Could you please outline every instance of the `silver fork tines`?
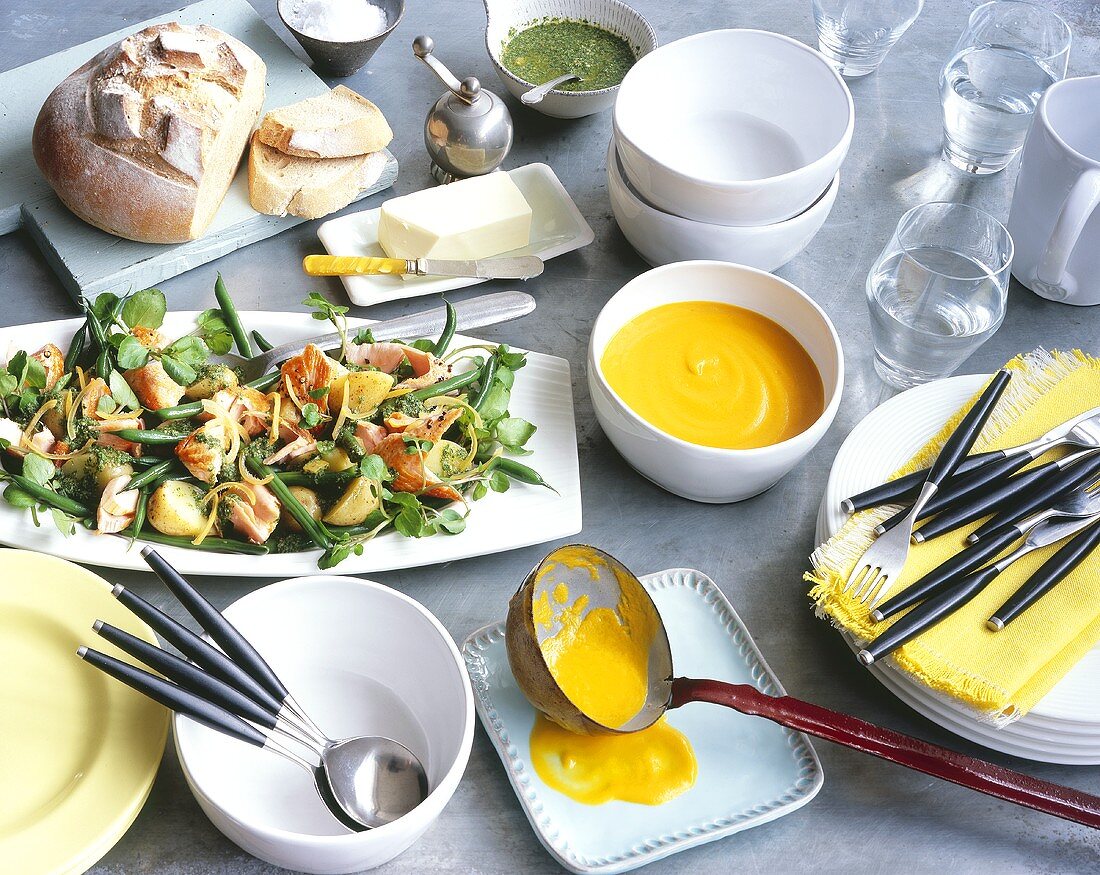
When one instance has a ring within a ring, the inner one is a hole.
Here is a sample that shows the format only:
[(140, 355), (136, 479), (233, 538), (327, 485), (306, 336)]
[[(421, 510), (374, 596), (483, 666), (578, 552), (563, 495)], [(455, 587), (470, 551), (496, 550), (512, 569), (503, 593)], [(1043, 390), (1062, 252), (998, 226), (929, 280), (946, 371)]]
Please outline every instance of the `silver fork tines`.
[(906, 516), (895, 526), (876, 538), (854, 567), (845, 584), (843, 592), (854, 590), (853, 597), (873, 608), (884, 598), (890, 586), (896, 579), (904, 566), (910, 547), (910, 538), (914, 524), (921, 511), (937, 490), (936, 484), (926, 481), (919, 496)]

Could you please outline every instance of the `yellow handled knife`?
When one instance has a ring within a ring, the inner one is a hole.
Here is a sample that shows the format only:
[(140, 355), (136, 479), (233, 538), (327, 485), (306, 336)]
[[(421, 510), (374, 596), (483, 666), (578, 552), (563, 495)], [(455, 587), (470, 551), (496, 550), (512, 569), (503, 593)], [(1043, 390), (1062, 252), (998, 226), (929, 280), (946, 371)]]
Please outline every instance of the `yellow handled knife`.
[(315, 276), (376, 275), (395, 275), (472, 277), (484, 279), (526, 279), (540, 275), (544, 268), (544, 262), (536, 256), (502, 257), (478, 260), (451, 260), (421, 259), (409, 260), (379, 257), (363, 257), (320, 255), (308, 255), (303, 260), (303, 268), (308, 275)]

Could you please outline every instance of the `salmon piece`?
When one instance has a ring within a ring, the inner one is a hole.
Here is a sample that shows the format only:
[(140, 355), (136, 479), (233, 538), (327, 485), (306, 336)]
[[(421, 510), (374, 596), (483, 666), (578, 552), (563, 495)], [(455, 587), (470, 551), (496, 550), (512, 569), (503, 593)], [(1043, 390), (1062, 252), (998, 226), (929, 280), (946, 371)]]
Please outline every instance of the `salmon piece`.
[(374, 453), (375, 449), (387, 435), (386, 427), (365, 421), (357, 423), (354, 435), (358, 440), (362, 446), (364, 451), (367, 455)]
[(409, 427), (415, 424), (419, 420), (404, 413), (399, 412), (395, 412), (384, 418), (383, 423), (387, 434), (402, 433)]
[(177, 383), (168, 375), (159, 361), (154, 358), (142, 367), (128, 370), (123, 373), (124, 378), (144, 408), (154, 411), (177, 405), (183, 396), (185, 388)]
[(198, 428), (176, 445), (175, 450), (176, 455), (192, 475), (204, 483), (211, 484), (215, 482), (225, 463), (225, 429), (220, 421), (211, 420)]
[(280, 506), (274, 495), (266, 486), (257, 484), (249, 487), (255, 495), (255, 502), (250, 501), (245, 494), (234, 493), (229, 515), (229, 519), (234, 528), (253, 543), (260, 544), (265, 543), (277, 527), (280, 517)]
[(102, 533), (116, 533), (126, 528), (134, 520), (139, 498), (139, 490), (125, 488), (130, 480), (130, 475), (123, 474), (108, 481), (101, 496), (97, 512), (97, 530)]
[(408, 345), (389, 342), (376, 342), (348, 346), (345, 358), (348, 362), (356, 365), (374, 367), (391, 375), (407, 358), (416, 376), (427, 372), (434, 357), (429, 353)]
[(42, 364), (46, 376), (45, 389), (52, 389), (64, 374), (64, 355), (60, 349), (52, 343), (48, 343), (29, 356)]
[(414, 390), (425, 388), (448, 379), (452, 374), (452, 367), (442, 360), (433, 358), (433, 362), (427, 371), (411, 378), (401, 381), (395, 388)]
[(452, 408), (418, 420), (401, 434), (392, 434), (383, 439), (374, 451), (396, 475), (389, 487), (397, 491), (426, 494), (431, 497), (453, 501), (462, 501), (461, 494), (451, 486), (442, 482), (435, 474), (424, 467), (422, 454), (408, 451), (412, 448), (405, 442), (405, 435), (434, 441), (440, 439), (450, 426), (462, 413), (461, 409)]
[(315, 454), (317, 449), (317, 443), (310, 437), (306, 435), (294, 439), (264, 459), (264, 463), (268, 465), (293, 462)]
[[(272, 402), (261, 392), (248, 386), (238, 386), (220, 390), (213, 395), (211, 400), (225, 409), (232, 420), (238, 422), (250, 437), (255, 437), (267, 428), (272, 412)], [(213, 419), (213, 415), (204, 411), (197, 417), (202, 421)]]
[[(16, 422), (9, 419), (0, 419), (0, 439), (7, 441), (9, 445), (7, 449), (10, 454), (22, 458), (29, 452), (22, 442), (23, 430)], [(41, 453), (48, 453), (52, 451), (56, 443), (53, 433), (48, 429), (44, 427), (30, 438), (31, 445)]]
[(311, 398), (309, 393), (324, 387), (330, 387), (334, 379), (347, 372), (345, 368), (327, 356), (315, 345), (309, 344), (302, 353), (289, 359), (282, 365), (280, 386), (284, 392), (288, 381), (301, 404), (314, 402), (322, 413), (327, 413), (329, 409), (329, 401), (327, 395), (317, 399)]
[(97, 409), (100, 397), (112, 397), (109, 387), (103, 379), (96, 377), (87, 384), (81, 404), (81, 411), (84, 418), (100, 419)]

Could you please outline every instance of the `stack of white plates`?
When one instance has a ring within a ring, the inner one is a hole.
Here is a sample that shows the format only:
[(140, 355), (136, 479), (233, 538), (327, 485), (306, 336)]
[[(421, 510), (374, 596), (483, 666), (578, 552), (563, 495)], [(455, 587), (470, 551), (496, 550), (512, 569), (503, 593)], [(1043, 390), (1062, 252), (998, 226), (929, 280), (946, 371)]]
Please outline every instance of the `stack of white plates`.
[[(980, 720), (975, 712), (958, 701), (930, 690), (896, 667), (890, 660), (873, 664), (869, 669), (891, 692), (916, 711), (962, 737), (995, 750), (1038, 761), (1080, 765), (1100, 765), (1100, 645), (1073, 668), (1028, 714), (1000, 729)], [(967, 375), (941, 380), (906, 391), (884, 403), (865, 418), (848, 436), (835, 460), (818, 516), (817, 539), (820, 543), (836, 532), (847, 518), (840, 508), (840, 500), (882, 482), (917, 452), (940, 429), (949, 417), (987, 382), (989, 375)]]

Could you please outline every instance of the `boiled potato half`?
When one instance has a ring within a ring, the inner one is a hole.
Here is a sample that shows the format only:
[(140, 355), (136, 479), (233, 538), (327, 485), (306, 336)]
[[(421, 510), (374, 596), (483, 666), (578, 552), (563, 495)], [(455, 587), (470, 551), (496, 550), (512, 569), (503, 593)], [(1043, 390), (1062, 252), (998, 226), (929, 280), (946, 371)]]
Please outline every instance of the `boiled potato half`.
[[(320, 502), (316, 492), (308, 487), (298, 486), (290, 486), (289, 491), (306, 509), (314, 520), (321, 520), (322, 514)], [(303, 532), (302, 527), (292, 515), (288, 513), (283, 519), (288, 528), (295, 532)]]
[(166, 535), (185, 537), (196, 537), (205, 524), (207, 513), (202, 504), (203, 492), (197, 486), (176, 480), (168, 480), (161, 484), (149, 497), (147, 509), (147, 518), (154, 528)]
[(332, 383), (329, 394), (329, 406), (332, 411), (338, 410), (343, 400), (346, 385), (349, 410), (353, 413), (366, 413), (375, 409), (383, 400), (394, 384), (394, 378), (388, 374), (378, 371), (354, 371), (339, 377)]
[(325, 523), (340, 526), (349, 526), (361, 524), (379, 505), (379, 498), (372, 488), (371, 480), (359, 477), (351, 482), (343, 494), (329, 509), (323, 519)]

